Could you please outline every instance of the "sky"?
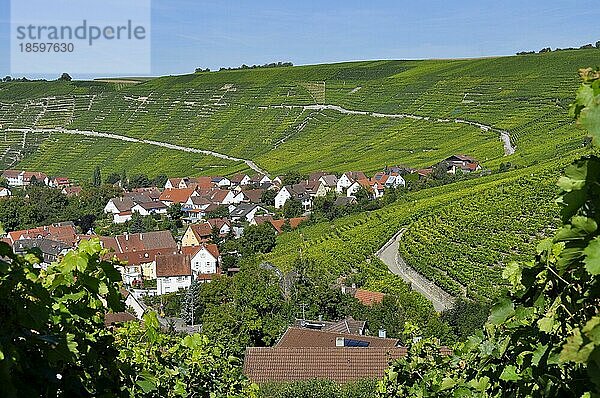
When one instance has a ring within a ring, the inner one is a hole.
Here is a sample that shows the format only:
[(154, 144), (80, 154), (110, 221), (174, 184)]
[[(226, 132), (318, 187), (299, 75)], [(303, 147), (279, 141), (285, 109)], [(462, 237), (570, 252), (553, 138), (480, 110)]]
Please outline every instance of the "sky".
[[(297, 65), (359, 60), (394, 59), (457, 58), (508, 55), (524, 50), (578, 46), (600, 40), (600, 8), (595, 0), (566, 1), (550, 0), (457, 1), (351, 0), (290, 1), (282, 0), (151, 0), (151, 75), (162, 75), (191, 73), (197, 67), (214, 68), (288, 61)], [(0, 0), (0, 76), (10, 75), (10, 0)], [(78, 78), (94, 77), (81, 74), (72, 76)]]

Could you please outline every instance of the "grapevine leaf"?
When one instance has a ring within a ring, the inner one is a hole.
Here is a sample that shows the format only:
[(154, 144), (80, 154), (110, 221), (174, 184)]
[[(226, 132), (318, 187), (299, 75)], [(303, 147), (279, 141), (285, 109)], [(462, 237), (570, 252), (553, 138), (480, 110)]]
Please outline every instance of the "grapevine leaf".
[(488, 320), (493, 324), (500, 324), (504, 322), (511, 316), (515, 313), (514, 304), (511, 300), (507, 298), (503, 298), (496, 303), (492, 308), (491, 314)]
[(578, 162), (567, 167), (565, 171), (565, 175), (559, 179), (557, 185), (565, 191), (570, 192), (574, 190), (581, 190), (585, 186), (587, 178), (588, 170), (588, 164), (585, 160), (584, 162)]
[(521, 378), (517, 372), (517, 368), (513, 365), (509, 365), (504, 368), (504, 369), (501, 375), (500, 374), (500, 379), (506, 381), (517, 381)]
[(549, 333), (552, 331), (555, 322), (554, 317), (547, 317), (540, 319), (538, 322), (538, 326), (540, 330), (544, 332)]
[(509, 281), (514, 289), (519, 289), (523, 287), (521, 282), (522, 274), (522, 270), (520, 265), (516, 262), (510, 262), (503, 271), (502, 276), (505, 279)]
[(538, 343), (537, 347), (533, 353), (532, 358), (532, 363), (535, 367), (536, 366), (538, 365), (541, 359), (546, 352), (549, 346)]
[(449, 389), (453, 388), (456, 384), (456, 383), (452, 378), (446, 377), (442, 380), (440, 391), (448, 390)]
[(579, 119), (581, 123), (589, 132), (593, 139), (593, 143), (598, 147), (600, 144), (600, 96), (596, 96), (593, 101), (592, 101), (581, 111)]
[(596, 275), (600, 274), (600, 237), (596, 237), (595, 239), (590, 242), (584, 252), (585, 257), (584, 261), (586, 270), (592, 275)]

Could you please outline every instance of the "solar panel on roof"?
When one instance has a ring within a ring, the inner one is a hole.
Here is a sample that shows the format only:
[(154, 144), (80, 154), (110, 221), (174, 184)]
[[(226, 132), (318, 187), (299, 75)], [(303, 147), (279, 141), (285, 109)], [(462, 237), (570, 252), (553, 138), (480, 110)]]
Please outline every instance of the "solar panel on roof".
[(361, 340), (349, 339), (344, 339), (344, 346), (347, 347), (367, 347), (369, 346), (369, 342)]

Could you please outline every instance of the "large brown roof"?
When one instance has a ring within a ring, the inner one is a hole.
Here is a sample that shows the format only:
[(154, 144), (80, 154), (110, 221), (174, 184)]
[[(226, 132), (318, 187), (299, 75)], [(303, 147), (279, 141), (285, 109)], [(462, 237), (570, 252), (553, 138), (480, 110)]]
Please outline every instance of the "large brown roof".
[(44, 238), (72, 245), (76, 244), (77, 236), (76, 238), (77, 233), (74, 226), (71, 224), (62, 225), (58, 224), (53, 224), (55, 225), (44, 226), (23, 230), (9, 232), (8, 235), (12, 243), (20, 239), (27, 239)]
[(256, 204), (261, 203), (262, 196), (266, 190), (262, 189), (252, 189), (250, 190), (244, 190), (243, 193), (250, 203), (254, 203)]
[(244, 373), (252, 382), (261, 383), (273, 381), (291, 381), (315, 379), (328, 379), (336, 382), (343, 383), (361, 379), (372, 379), (381, 378), (391, 361), (406, 355), (406, 348), (374, 347), (359, 348), (339, 347), (332, 347), (322, 348), (318, 347), (304, 348), (273, 348), (251, 347), (246, 349), (244, 365)]
[(194, 234), (197, 240), (202, 241), (200, 240), (206, 239), (206, 238), (211, 236), (212, 232), (212, 225), (207, 222), (203, 222), (201, 223), (193, 224), (189, 226)]
[(385, 295), (384, 293), (370, 291), (361, 289), (357, 289), (354, 295), (354, 297), (360, 301), (363, 305), (370, 306), (376, 303), (381, 303)]
[(167, 248), (163, 249), (155, 249), (138, 251), (134, 252), (116, 253), (115, 255), (119, 260), (124, 261), (128, 263), (128, 265), (136, 265), (145, 264), (149, 263), (154, 262), (157, 255), (175, 253), (177, 249), (173, 248)]
[(159, 249), (176, 249), (177, 245), (170, 231), (154, 231), (151, 232), (121, 235), (115, 237), (118, 243), (119, 252), (128, 252), (148, 250)]
[(368, 343), (368, 347), (395, 347), (399, 344), (399, 339), (385, 338), (381, 338), (373, 336), (368, 336), (319, 330), (295, 327), (289, 327), (275, 347), (336, 347), (336, 339), (340, 337), (351, 340), (359, 340)]
[(156, 276), (159, 277), (186, 276), (192, 276), (190, 256), (185, 254), (171, 254), (167, 255), (156, 255)]
[(195, 190), (194, 188), (187, 188), (185, 189), (167, 189), (162, 192), (160, 196), (160, 200), (174, 203), (178, 203), (182, 204), (186, 202)]

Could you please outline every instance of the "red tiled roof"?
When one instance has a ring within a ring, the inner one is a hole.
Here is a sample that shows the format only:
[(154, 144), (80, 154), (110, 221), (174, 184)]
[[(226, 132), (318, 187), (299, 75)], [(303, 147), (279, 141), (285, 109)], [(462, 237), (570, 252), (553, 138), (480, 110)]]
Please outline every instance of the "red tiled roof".
[(376, 379), (381, 378), (392, 360), (405, 356), (407, 352), (406, 348), (374, 347), (365, 347), (357, 348), (341, 347), (281, 348), (273, 348), (251, 347), (246, 349), (244, 365), (244, 372), (251, 381), (257, 383), (319, 379), (327, 379), (340, 383), (344, 383), (360, 379)]
[(23, 176), (23, 181), (27, 182), (31, 180), (34, 176), (36, 179), (36, 180), (41, 182), (45, 180), (47, 177), (48, 176), (44, 173), (40, 172), (25, 172)]
[(209, 198), (212, 202), (220, 204), (225, 200), (228, 195), (229, 195), (230, 191), (226, 190), (217, 189), (217, 190), (212, 191), (209, 196)]
[(225, 225), (231, 226), (229, 225), (231, 225), (230, 221), (226, 218), (212, 218), (207, 220), (208, 221), (206, 222), (210, 224), (212, 228), (216, 227), (220, 229), (221, 228)]
[(115, 255), (118, 259), (122, 261), (126, 261), (130, 265), (137, 265), (144, 264), (154, 262), (157, 255), (165, 254), (171, 254), (175, 253), (176, 249), (172, 248), (171, 249), (165, 248), (167, 249), (155, 249), (138, 251), (134, 252), (116, 253)]
[(174, 188), (176, 189), (167, 189), (162, 192), (159, 199), (162, 201), (165, 201), (175, 203), (179, 203), (183, 204), (187, 201), (194, 191), (194, 188), (190, 188), (180, 189)]
[(64, 187), (63, 189), (63, 193), (68, 196), (76, 196), (80, 194), (82, 190), (82, 187), (78, 186), (74, 186), (70, 187)]
[(369, 347), (395, 347), (399, 344), (399, 339), (385, 338), (381, 338), (373, 336), (366, 336), (347, 333), (342, 333), (305, 328), (293, 327), (289, 327), (275, 347), (336, 347), (336, 338), (341, 337), (347, 339), (363, 341), (369, 343)]
[(72, 245), (76, 243), (76, 231), (73, 225), (52, 225), (48, 226), (43, 226), (25, 230), (14, 231), (7, 234), (13, 244), (16, 240), (23, 239), (32, 239), (40, 237)]
[(171, 254), (167, 255), (156, 255), (156, 273), (157, 277), (187, 276), (192, 276), (190, 255), (185, 254)]
[(189, 226), (194, 234), (196, 238), (196, 239), (200, 241), (207, 238), (211, 236), (212, 232), (212, 228), (210, 224), (206, 222), (202, 222), (204, 223), (193, 224)]
[(236, 174), (230, 178), (229, 179), (232, 183), (237, 184), (239, 184), (246, 176), (246, 174)]
[[(295, 229), (296, 228), (303, 222), (308, 220), (308, 218), (306, 217), (295, 217), (297, 218), (292, 218), (288, 219), (291, 229)], [(271, 218), (270, 222), (277, 231), (278, 233), (282, 233), (283, 231), (283, 227), (285, 223), (285, 219), (274, 220)]]
[(204, 243), (199, 246), (190, 246), (182, 247), (181, 251), (185, 254), (189, 255), (191, 258), (195, 256), (202, 248), (204, 248), (216, 259), (218, 259), (220, 255), (218, 247), (216, 244), (208, 244)]
[(212, 181), (212, 177), (196, 177), (194, 178), (190, 178), (184, 179), (188, 188), (195, 187), (206, 189), (210, 189), (211, 188), (215, 185)]
[(381, 303), (385, 295), (385, 294), (378, 292), (374, 292), (366, 290), (361, 289), (357, 289), (354, 295), (354, 297), (358, 299), (361, 303), (367, 306), (371, 306), (375, 303)]

